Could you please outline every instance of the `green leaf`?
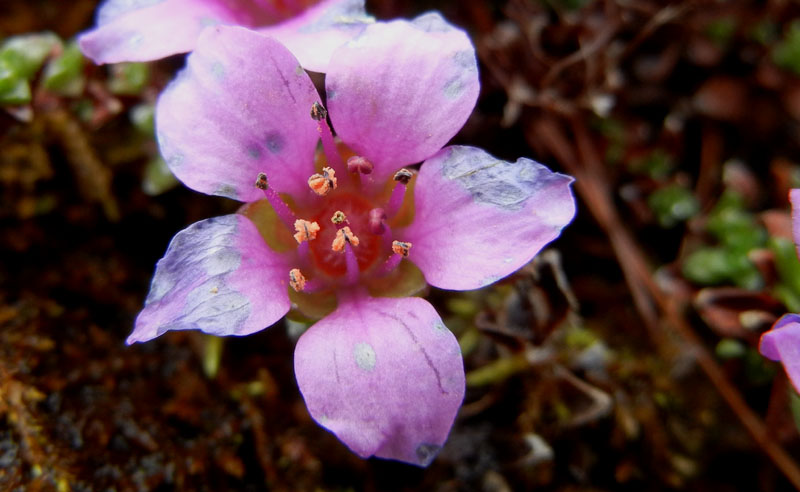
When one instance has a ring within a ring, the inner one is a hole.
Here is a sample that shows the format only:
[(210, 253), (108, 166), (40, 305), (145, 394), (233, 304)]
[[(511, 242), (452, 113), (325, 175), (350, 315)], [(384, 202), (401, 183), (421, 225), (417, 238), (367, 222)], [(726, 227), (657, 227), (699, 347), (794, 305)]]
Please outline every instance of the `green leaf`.
[(760, 287), (763, 281), (757, 269), (744, 254), (721, 247), (706, 247), (693, 252), (685, 260), (682, 267), (683, 276), (694, 283), (705, 285), (714, 285), (732, 282), (743, 288), (754, 289)]
[(31, 99), (31, 93), (29, 85), (27, 81), (17, 73), (8, 61), (0, 57), (0, 104), (7, 105), (15, 105), (28, 103)]
[(27, 80), (31, 79), (39, 70), (47, 57), (63, 44), (56, 34), (49, 32), (43, 32), (14, 36), (6, 39), (0, 47), (0, 58), (10, 63), (17, 75)]
[(656, 149), (644, 158), (636, 159), (632, 164), (632, 171), (643, 174), (657, 180), (662, 180), (671, 174), (675, 166), (674, 160), (670, 154), (661, 149)]
[(721, 47), (723, 47), (727, 45), (736, 31), (737, 26), (735, 18), (731, 17), (724, 17), (715, 20), (708, 24), (705, 31), (707, 36), (716, 44)]
[(743, 357), (746, 353), (747, 349), (741, 341), (731, 338), (723, 338), (717, 345), (715, 350), (717, 357), (723, 360), (737, 359)]
[(800, 76), (800, 21), (796, 21), (791, 24), (787, 33), (783, 41), (775, 45), (772, 54), (773, 61), (780, 67), (793, 72)]
[(788, 390), (789, 392), (790, 403), (790, 407), (793, 418), (796, 427), (800, 432), (800, 397), (794, 387), (790, 386)]
[(83, 74), (84, 59), (76, 42), (74, 40), (66, 45), (62, 53), (59, 57), (53, 59), (46, 65), (42, 82), (45, 88), (52, 91), (65, 96), (74, 97), (80, 95), (83, 90), (85, 82)]
[(130, 113), (130, 119), (134, 127), (140, 132), (146, 135), (154, 135), (154, 116), (155, 108), (153, 104), (143, 103), (144, 104), (139, 104), (131, 108)]
[(728, 190), (724, 192), (719, 201), (709, 215), (707, 226), (708, 231), (713, 235), (727, 248), (733, 251), (738, 251), (744, 254), (755, 248), (759, 248), (765, 246), (768, 235), (764, 227), (759, 224), (754, 215), (745, 209), (742, 197), (737, 193)]
[(108, 82), (108, 88), (113, 94), (122, 95), (137, 95), (145, 88), (149, 78), (149, 65), (145, 63), (118, 63), (110, 66), (110, 72), (111, 76)]
[(149, 162), (145, 168), (142, 180), (142, 188), (145, 193), (151, 196), (157, 196), (177, 186), (179, 182), (172, 173), (162, 158), (158, 157)]
[(775, 257), (775, 265), (780, 281), (779, 285), (776, 289), (776, 293), (783, 302), (791, 311), (796, 312), (800, 309), (800, 263), (794, 243), (790, 239), (775, 237), (770, 239), (768, 244)]
[(680, 185), (670, 185), (661, 188), (652, 193), (648, 198), (648, 205), (655, 214), (661, 226), (666, 228), (671, 227), (695, 215), (699, 210), (699, 204), (692, 191), (685, 187)]

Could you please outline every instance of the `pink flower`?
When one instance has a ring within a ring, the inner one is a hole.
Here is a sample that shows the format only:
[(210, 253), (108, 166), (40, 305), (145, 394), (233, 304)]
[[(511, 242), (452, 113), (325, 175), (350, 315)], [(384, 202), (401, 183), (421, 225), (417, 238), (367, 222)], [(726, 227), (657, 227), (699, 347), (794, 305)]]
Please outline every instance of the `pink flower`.
[[(794, 314), (786, 314), (777, 321), (770, 330), (762, 335), (759, 348), (761, 354), (770, 359), (781, 362), (795, 389), (800, 393), (800, 315)], [(800, 189), (792, 189), (789, 195), (792, 206), (793, 238), (798, 251), (800, 257)]]
[[(413, 20), (374, 24), (334, 52), (325, 79), (329, 117), (341, 143), (332, 138), (318, 92), (298, 62), (283, 45), (265, 36), (239, 27), (216, 27), (204, 31), (184, 70), (160, 97), (156, 112), (157, 134), (162, 154), (176, 176), (194, 190), (247, 202), (241, 213), (201, 221), (178, 233), (157, 266), (150, 293), (127, 343), (150, 340), (169, 330), (198, 329), (214, 335), (246, 335), (266, 328), (294, 309), (320, 319), (301, 336), (295, 349), (295, 375), (311, 416), (362, 457), (377, 456), (427, 466), (444, 442), (464, 396), (465, 378), (458, 342), (429, 303), (415, 295), (427, 284), (446, 289), (465, 290), (486, 286), (525, 265), (574, 217), (571, 177), (558, 174), (527, 158), (508, 163), (470, 146), (444, 146), (464, 124), (476, 103), (479, 85), (475, 52), (467, 36), (433, 12)], [(419, 172), (402, 168), (423, 161)], [(324, 152), (316, 150), (321, 137)]]
[(759, 349), (762, 355), (772, 360), (781, 362), (796, 391), (800, 393), (800, 315), (794, 314), (785, 314), (773, 326), (770, 331), (764, 333), (761, 338)]
[(324, 72), (331, 54), (335, 48), (359, 33), (368, 24), (374, 21), (364, 10), (364, 0), (285, 0), (278, 2), (271, 0), (106, 0), (97, 11), (97, 27), (81, 35), (78, 42), (84, 54), (99, 64), (132, 61), (149, 61), (176, 54), (188, 52), (193, 49), (202, 30), (211, 25), (238, 25), (259, 30), (277, 39), (288, 47), (306, 69)]

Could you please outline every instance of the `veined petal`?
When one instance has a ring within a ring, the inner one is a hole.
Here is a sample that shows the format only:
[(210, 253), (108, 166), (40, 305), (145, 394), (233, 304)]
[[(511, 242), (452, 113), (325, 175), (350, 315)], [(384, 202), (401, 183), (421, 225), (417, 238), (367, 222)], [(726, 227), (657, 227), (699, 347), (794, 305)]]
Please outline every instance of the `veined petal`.
[(353, 451), (364, 458), (371, 455), (427, 466), (444, 443), (464, 395), (465, 381), (462, 359), (457, 341), (430, 304), (419, 298), (373, 298), (365, 296), (342, 301), (337, 310), (311, 327), (298, 341), (295, 353), (295, 371), (299, 386), (311, 415), (321, 425), (331, 431)]
[(759, 349), (762, 355), (772, 360), (779, 361), (783, 364), (784, 368), (796, 391), (800, 392), (800, 315), (794, 314), (786, 314), (777, 321), (770, 330), (764, 333), (761, 338)]
[(245, 335), (264, 329), (279, 320), (290, 308), (286, 282), (288, 267), (282, 257), (268, 248), (253, 223), (242, 215), (235, 214), (200, 221), (180, 232), (173, 238), (164, 257), (159, 261), (144, 308), (137, 318), (134, 330), (127, 340), (128, 344), (150, 340), (170, 330), (196, 329), (213, 335)]
[(218, 26), (204, 31), (195, 50), (188, 58), (187, 66), (159, 97), (155, 114), (158, 143), (163, 157), (174, 174), (189, 187), (204, 193), (223, 196), (247, 202), (263, 198), (263, 192), (253, 186), (259, 172), (266, 172), (271, 187), (278, 191), (297, 194), (308, 193), (307, 178), (314, 172), (313, 155), (319, 136), (316, 123), (310, 116), (310, 109), (319, 97), (310, 79), (290, 52), (278, 42), (258, 33), (240, 27)]
[(250, 25), (254, 21), (252, 12), (242, 6), (236, 6), (228, 2), (200, 0), (106, 0), (98, 10), (96, 28), (79, 36), (79, 44), (84, 54), (99, 64), (129, 61), (147, 61), (190, 51), (194, 46), (201, 31), (207, 26), (219, 24), (233, 24)]
[(278, 25), (262, 27), (259, 31), (275, 38), (287, 47), (306, 69), (319, 72), (326, 72), (332, 54), (337, 48), (357, 35), (369, 24), (374, 23), (374, 18), (366, 14), (363, 0), (326, 0), (300, 14)]
[(341, 139), (359, 154), (368, 158), (375, 166), (375, 179), (379, 180), (396, 171), (401, 166), (422, 161), (441, 149), (461, 128), (473, 110), (480, 89), (474, 48), (464, 32), (451, 26), (438, 13), (428, 13), (411, 22), (401, 20), (368, 26), (363, 33), (334, 52), (326, 78), (328, 110), (334, 127)]
[(413, 244), (409, 257), (421, 270), (430, 285), (446, 289), (464, 290), (482, 287), (510, 274), (528, 262), (573, 219), (575, 206), (570, 184), (573, 178), (553, 172), (531, 159), (521, 158), (514, 163), (499, 160), (479, 148), (451, 145), (422, 164), (415, 188), (415, 215), (413, 223), (404, 231), (397, 234)]

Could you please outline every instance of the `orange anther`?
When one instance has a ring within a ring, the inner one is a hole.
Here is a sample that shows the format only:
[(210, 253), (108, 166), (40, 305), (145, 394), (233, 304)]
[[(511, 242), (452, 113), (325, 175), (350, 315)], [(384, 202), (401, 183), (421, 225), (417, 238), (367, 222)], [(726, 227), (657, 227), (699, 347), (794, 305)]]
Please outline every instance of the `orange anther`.
[(306, 280), (304, 276), (299, 269), (295, 268), (290, 270), (289, 275), (290, 282), (290, 286), (297, 292), (303, 291), (306, 284)]
[(294, 226), (297, 232), (294, 236), (298, 244), (304, 241), (309, 241), (315, 239), (320, 228), (317, 222), (312, 222), (301, 219), (299, 219), (294, 222)]
[(392, 251), (395, 253), (404, 257), (408, 257), (410, 248), (412, 247), (412, 243), (408, 242), (395, 241), (392, 242)]
[(308, 180), (309, 187), (319, 196), (324, 196), (337, 187), (337, 179), (335, 176), (335, 171), (329, 167), (324, 167), (321, 174), (313, 174)]
[(358, 246), (359, 241), (358, 237), (354, 235), (349, 227), (346, 226), (341, 229), (337, 231), (336, 236), (332, 243), (332, 250), (336, 252), (340, 252), (344, 251), (345, 245), (345, 240), (349, 243), (354, 246)]

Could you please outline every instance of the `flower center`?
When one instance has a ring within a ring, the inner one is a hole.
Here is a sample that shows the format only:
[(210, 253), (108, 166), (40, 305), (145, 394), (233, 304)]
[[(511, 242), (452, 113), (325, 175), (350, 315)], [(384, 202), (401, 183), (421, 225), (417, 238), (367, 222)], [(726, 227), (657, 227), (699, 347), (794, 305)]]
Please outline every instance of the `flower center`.
[(424, 277), (417, 267), (407, 260), (413, 244), (394, 236), (392, 229), (406, 227), (413, 218), (413, 172), (406, 169), (399, 170), (388, 183), (379, 183), (371, 176), (374, 166), (367, 158), (355, 155), (345, 144), (336, 142), (326, 122), (326, 110), (317, 103), (311, 108), (311, 116), (318, 124), (323, 152), (317, 154), (317, 169), (322, 170), (309, 177), (307, 183), (311, 193), (298, 197), (280, 195), (269, 186), (268, 176), (260, 172), (254, 185), (264, 191), (265, 199), (245, 206), (241, 212), (253, 220), (267, 244), (274, 250), (291, 258), (287, 279), (293, 303), (306, 315), (318, 318), (335, 308), (339, 287), (349, 288), (359, 284), (373, 295), (412, 295), (425, 286)]
[(372, 234), (369, 229), (369, 221), (370, 211), (375, 208), (369, 200), (351, 191), (342, 191), (322, 199), (322, 206), (318, 208), (311, 219), (320, 225), (320, 229), (317, 239), (309, 242), (311, 257), (314, 267), (330, 277), (340, 277), (346, 274), (346, 266), (345, 255), (333, 249), (332, 245), (340, 228), (331, 220), (337, 212), (342, 212), (346, 218), (342, 225), (348, 227), (359, 239), (359, 244), (352, 247), (357, 260), (359, 271), (364, 272), (372, 268), (381, 253), (382, 240), (381, 236)]

